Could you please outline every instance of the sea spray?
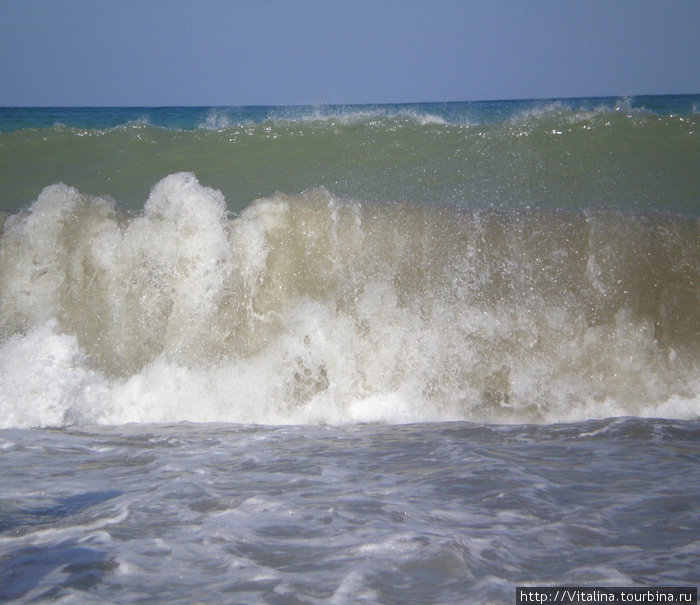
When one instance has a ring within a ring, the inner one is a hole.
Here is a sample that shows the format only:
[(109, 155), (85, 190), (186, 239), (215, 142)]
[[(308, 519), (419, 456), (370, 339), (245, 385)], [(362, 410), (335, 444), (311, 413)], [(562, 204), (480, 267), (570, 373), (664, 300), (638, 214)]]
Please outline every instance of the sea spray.
[(65, 185), (48, 186), (28, 210), (7, 218), (2, 235), (0, 309), (4, 371), (0, 399), (3, 426), (135, 421), (166, 422), (183, 420), (278, 423), (385, 421), (410, 422), (438, 419), (463, 419), (496, 422), (553, 422), (622, 415), (695, 416), (698, 402), (700, 226), (697, 218), (594, 211), (523, 211), (469, 210), (447, 206), (341, 200), (324, 189), (257, 200), (236, 217), (227, 216), (223, 194), (199, 183), (193, 174), (179, 172), (156, 183), (140, 214), (124, 213), (111, 199), (87, 196)]

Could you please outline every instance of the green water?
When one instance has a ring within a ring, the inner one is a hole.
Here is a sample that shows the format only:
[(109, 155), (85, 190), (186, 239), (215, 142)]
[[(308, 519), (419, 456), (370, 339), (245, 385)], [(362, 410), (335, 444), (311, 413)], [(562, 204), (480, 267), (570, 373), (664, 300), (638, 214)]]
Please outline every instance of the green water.
[(695, 215), (700, 207), (700, 139), (697, 133), (697, 115), (658, 115), (647, 111), (568, 110), (557, 107), (548, 111), (525, 113), (498, 122), (456, 123), (410, 115), (352, 114), (300, 120), (267, 120), (257, 123), (225, 125), (222, 129), (170, 129), (136, 122), (104, 130), (59, 126), (0, 132), (0, 208), (13, 212), (36, 198), (44, 186), (61, 181), (87, 194), (112, 196), (123, 208), (141, 209), (153, 184), (168, 174), (183, 171), (194, 172), (202, 184), (221, 190), (231, 211), (238, 212), (254, 200), (277, 192), (296, 193), (322, 185), (338, 196), (359, 200), (402, 201), (505, 209), (538, 208), (601, 208), (635, 211), (656, 210)]

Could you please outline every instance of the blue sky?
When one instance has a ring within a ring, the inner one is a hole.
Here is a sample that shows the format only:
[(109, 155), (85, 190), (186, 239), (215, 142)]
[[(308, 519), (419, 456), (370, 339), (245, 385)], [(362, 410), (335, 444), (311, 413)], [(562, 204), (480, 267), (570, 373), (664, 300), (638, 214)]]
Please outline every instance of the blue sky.
[(405, 102), (684, 93), (700, 93), (700, 0), (286, 0), (0, 0), (0, 106), (187, 105), (303, 104)]

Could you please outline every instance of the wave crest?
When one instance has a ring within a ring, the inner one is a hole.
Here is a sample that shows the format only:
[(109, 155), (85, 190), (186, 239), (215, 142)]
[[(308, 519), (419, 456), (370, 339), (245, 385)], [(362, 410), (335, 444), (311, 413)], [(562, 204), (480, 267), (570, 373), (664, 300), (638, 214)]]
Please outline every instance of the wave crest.
[(414, 421), (460, 419), (494, 422), (550, 422), (619, 415), (697, 417), (700, 383), (697, 378), (700, 325), (697, 285), (700, 281), (700, 228), (698, 219), (605, 212), (505, 212), (338, 200), (325, 189), (259, 199), (235, 218), (228, 217), (221, 193), (200, 185), (192, 173), (171, 175), (155, 186), (140, 215), (123, 214), (110, 199), (85, 196), (65, 185), (48, 186), (28, 211), (9, 217), (4, 226), (0, 264), (1, 365), (0, 414), (5, 426), (137, 421), (318, 422)]

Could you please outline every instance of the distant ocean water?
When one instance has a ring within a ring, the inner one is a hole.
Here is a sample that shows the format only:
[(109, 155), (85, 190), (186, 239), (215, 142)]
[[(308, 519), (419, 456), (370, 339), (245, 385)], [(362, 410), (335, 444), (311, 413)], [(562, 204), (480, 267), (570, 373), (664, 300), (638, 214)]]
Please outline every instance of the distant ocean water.
[(288, 603), (513, 603), (516, 584), (697, 585), (700, 559), (700, 145), (697, 94), (683, 96), (358, 106), (203, 108), (3, 108), (0, 120), (0, 599), (119, 602), (147, 600)]

